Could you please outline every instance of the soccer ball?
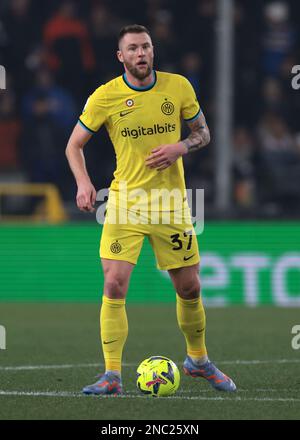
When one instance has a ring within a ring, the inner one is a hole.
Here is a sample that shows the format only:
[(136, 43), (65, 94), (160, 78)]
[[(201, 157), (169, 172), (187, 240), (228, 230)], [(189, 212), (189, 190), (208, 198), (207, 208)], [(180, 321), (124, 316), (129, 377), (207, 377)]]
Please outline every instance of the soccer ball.
[(137, 369), (137, 388), (144, 394), (155, 397), (163, 397), (173, 395), (177, 390), (180, 383), (180, 375), (177, 365), (171, 360), (162, 356), (152, 356), (141, 363)]

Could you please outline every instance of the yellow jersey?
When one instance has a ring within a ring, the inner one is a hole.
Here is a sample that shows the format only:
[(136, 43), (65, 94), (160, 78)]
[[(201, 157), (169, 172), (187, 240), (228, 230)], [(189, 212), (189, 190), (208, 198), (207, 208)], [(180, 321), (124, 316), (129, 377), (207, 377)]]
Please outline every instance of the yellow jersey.
[[(135, 204), (134, 197), (127, 197), (131, 193), (138, 194), (139, 189), (148, 196), (148, 202), (154, 198), (152, 189), (171, 191), (177, 188), (185, 199), (185, 182), (182, 158), (180, 158), (167, 169), (160, 171), (146, 167), (145, 161), (153, 149), (162, 145), (178, 143), (181, 138), (181, 120), (192, 121), (198, 118), (201, 112), (199, 104), (193, 88), (186, 78), (177, 74), (153, 71), (153, 82), (149, 86), (142, 88), (135, 87), (128, 82), (125, 74), (114, 79), (96, 89), (94, 93), (90, 96), (79, 119), (79, 123), (94, 134), (104, 123), (115, 150), (117, 167), (110, 188), (110, 195), (114, 193), (120, 195), (125, 190), (128, 208)], [(159, 210), (164, 210), (164, 206), (160, 206)]]

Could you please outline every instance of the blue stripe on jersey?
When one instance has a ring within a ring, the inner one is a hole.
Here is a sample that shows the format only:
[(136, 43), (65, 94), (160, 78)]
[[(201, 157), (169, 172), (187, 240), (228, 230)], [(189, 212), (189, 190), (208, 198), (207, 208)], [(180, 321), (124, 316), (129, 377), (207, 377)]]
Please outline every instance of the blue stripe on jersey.
[(97, 133), (96, 132), (87, 127), (80, 119), (78, 119), (78, 123), (85, 129), (89, 132), (93, 134)]
[(201, 114), (202, 112), (200, 108), (198, 112), (193, 118), (188, 119), (184, 119), (186, 123), (187, 122), (194, 122), (197, 118), (198, 120), (198, 118)]
[(153, 81), (150, 85), (143, 87), (138, 87), (131, 84), (129, 82), (127, 79), (126, 73), (123, 74), (123, 79), (127, 86), (136, 91), (142, 91), (140, 92), (147, 91), (153, 88), (156, 83), (157, 79), (157, 75), (155, 70), (153, 70), (154, 77)]

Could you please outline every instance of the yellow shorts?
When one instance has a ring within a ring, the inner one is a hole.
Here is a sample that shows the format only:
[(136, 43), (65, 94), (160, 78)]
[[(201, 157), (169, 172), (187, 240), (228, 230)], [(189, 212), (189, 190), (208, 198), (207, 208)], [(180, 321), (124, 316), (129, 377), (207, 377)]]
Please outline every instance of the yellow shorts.
[(160, 224), (132, 224), (130, 221), (125, 224), (111, 224), (105, 220), (100, 245), (100, 258), (125, 261), (136, 264), (143, 244), (144, 237), (147, 236), (155, 254), (158, 269), (163, 270), (167, 270), (195, 265), (200, 261), (197, 237), (190, 219), (184, 220), (179, 224), (176, 224), (174, 220), (174, 213), (170, 214), (170, 223), (162, 224), (162, 213), (158, 213)]

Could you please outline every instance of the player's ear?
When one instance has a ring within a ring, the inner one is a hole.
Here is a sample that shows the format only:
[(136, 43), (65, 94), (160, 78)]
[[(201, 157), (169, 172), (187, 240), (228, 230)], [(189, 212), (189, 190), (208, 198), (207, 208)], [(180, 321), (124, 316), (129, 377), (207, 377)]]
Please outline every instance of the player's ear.
[(122, 63), (124, 62), (124, 59), (121, 51), (119, 49), (117, 52), (117, 56), (118, 60)]

